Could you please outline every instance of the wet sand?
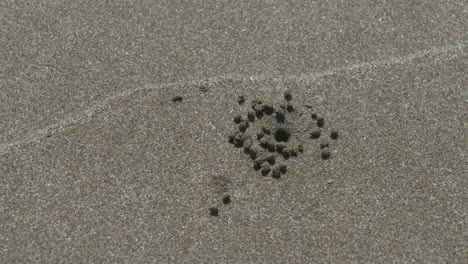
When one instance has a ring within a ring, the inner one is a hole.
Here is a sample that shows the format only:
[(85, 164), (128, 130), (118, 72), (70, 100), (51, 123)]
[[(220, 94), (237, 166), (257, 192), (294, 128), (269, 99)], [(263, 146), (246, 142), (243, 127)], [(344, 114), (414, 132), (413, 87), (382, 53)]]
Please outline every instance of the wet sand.
[[(441, 3), (430, 1), (403, 4), (326, 1), (319, 5), (297, 0), (288, 4), (211, 3), (185, 4), (142, 2), (136, 5), (93, 3), (54, 4), (49, 0), (38, 4), (0, 4), (5, 26), (1, 26), (0, 125), (0, 257), (3, 262), (115, 262), (308, 263), (381, 262), (464, 263), (467, 253), (466, 225), (468, 125), (468, 72), (467, 5), (456, 1)], [(230, 139), (240, 128), (253, 142), (235, 146)], [(263, 128), (270, 130), (270, 141), (275, 149), (256, 136)], [(272, 154), (275, 161), (265, 160), (269, 165), (255, 169), (255, 160)], [(286, 159), (278, 143), (298, 151)], [(251, 100), (262, 101), (262, 117), (258, 116)], [(249, 151), (255, 146), (260, 156), (253, 159)], [(277, 122), (282, 108), (285, 116), (284, 122)], [(267, 115), (264, 105), (272, 106), (274, 111)], [(273, 174), (283, 164), (287, 170)], [(286, 100), (284, 92), (290, 92), (292, 99)], [(248, 113), (253, 111), (256, 116), (249, 121)], [(233, 120), (241, 114), (242, 123)], [(319, 137), (311, 135), (319, 129)]]

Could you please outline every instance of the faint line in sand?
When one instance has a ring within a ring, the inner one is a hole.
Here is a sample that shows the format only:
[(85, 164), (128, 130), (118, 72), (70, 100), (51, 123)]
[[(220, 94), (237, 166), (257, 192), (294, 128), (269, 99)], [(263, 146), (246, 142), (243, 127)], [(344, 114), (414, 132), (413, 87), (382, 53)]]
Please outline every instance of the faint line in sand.
[(18, 149), (24, 145), (38, 143), (43, 139), (51, 135), (63, 132), (72, 127), (85, 123), (94, 116), (104, 111), (113, 102), (123, 98), (131, 96), (140, 92), (152, 92), (173, 87), (177, 87), (193, 85), (198, 85), (204, 83), (210, 85), (227, 81), (250, 82), (272, 80), (280, 84), (286, 81), (291, 81), (312, 83), (319, 79), (324, 77), (347, 73), (359, 69), (370, 69), (389, 65), (406, 64), (416, 59), (423, 58), (427, 56), (436, 56), (439, 58), (441, 54), (449, 53), (458, 51), (458, 55), (463, 53), (463, 48), (467, 46), (467, 43), (460, 43), (452, 45), (420, 51), (401, 57), (393, 57), (375, 61), (359, 63), (342, 67), (337, 67), (321, 72), (297, 75), (278, 75), (274, 76), (268, 75), (230, 75), (208, 78), (200, 80), (185, 81), (163, 84), (150, 84), (110, 96), (100, 101), (95, 103), (90, 107), (81, 112), (72, 114), (59, 122), (30, 133), (26, 135), (23, 139), (9, 143), (4, 143), (0, 145), (0, 157), (8, 153), (12, 152), (14, 148)]

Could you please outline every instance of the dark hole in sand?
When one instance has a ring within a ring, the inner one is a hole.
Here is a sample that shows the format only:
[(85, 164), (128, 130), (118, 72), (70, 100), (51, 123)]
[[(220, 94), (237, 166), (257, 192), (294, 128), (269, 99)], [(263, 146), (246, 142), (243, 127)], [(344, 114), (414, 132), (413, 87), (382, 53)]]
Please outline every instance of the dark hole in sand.
[(291, 136), (289, 132), (282, 128), (281, 128), (276, 131), (274, 136), (276, 141), (281, 142), (287, 142)]

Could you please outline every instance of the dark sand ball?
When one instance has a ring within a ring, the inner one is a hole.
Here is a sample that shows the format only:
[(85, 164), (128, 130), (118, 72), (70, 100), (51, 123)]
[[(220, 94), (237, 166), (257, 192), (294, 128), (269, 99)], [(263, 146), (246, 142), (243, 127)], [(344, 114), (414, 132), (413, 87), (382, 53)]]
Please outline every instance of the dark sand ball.
[(272, 144), (274, 144), (271, 138), (272, 137), (266, 136), (260, 140), (260, 146), (264, 149), (268, 149), (270, 148)]
[(317, 119), (318, 117), (319, 116), (315, 113), (312, 113), (311, 116), (312, 119)]
[(329, 146), (329, 142), (326, 140), (320, 143), (320, 149), (328, 148)]
[(247, 117), (250, 122), (254, 122), (255, 120), (255, 116), (256, 116), (254, 111), (249, 111), (247, 115)]
[(272, 177), (276, 179), (282, 178), (281, 177), (281, 173), (279, 167), (275, 167), (272, 171)]
[(245, 103), (245, 97), (243, 95), (239, 95), (238, 98), (238, 102), (241, 106), (242, 105)]
[(228, 137), (228, 142), (232, 144), (234, 143), (235, 138), (235, 134), (230, 134)]
[(259, 111), (258, 113), (257, 111), (255, 115), (257, 119), (262, 119), (264, 115), (263, 111)]
[(311, 131), (310, 136), (312, 139), (316, 139), (320, 137), (321, 133), (320, 129), (315, 129)]
[(282, 155), (284, 159), (289, 159), (291, 155), (291, 153), (290, 153), (288, 148), (286, 148), (281, 152), (281, 156)]
[(252, 146), (249, 150), (249, 155), (252, 160), (253, 160), (257, 159), (258, 155), (258, 148), (254, 146)]
[(272, 134), (271, 133), (271, 130), (270, 129), (266, 127), (262, 127), (262, 132), (268, 135)]
[(276, 150), (275, 143), (272, 141), (270, 141), (267, 145), (267, 150), (270, 152), (275, 152)]
[(234, 120), (234, 123), (238, 124), (242, 122), (242, 116), (240, 115), (236, 115), (233, 120)]
[(266, 135), (262, 132), (258, 132), (257, 135), (257, 139), (260, 140)]
[(280, 128), (275, 131), (274, 137), (277, 142), (288, 142), (291, 136), (291, 134), (288, 130), (283, 128)]
[(244, 148), (243, 150), (244, 154), (249, 155), (250, 155), (250, 149), (248, 148)]
[(324, 148), (321, 153), (321, 158), (324, 160), (328, 160), (330, 158), (331, 154), (330, 150), (328, 149), (330, 148)]
[(323, 127), (324, 125), (324, 118), (320, 117), (318, 118), (317, 119), (317, 126), (319, 127)]
[(247, 140), (246, 138), (243, 144), (243, 147), (246, 149), (250, 149), (251, 145), (252, 147), (253, 141), (251, 138), (247, 138)]
[(274, 107), (272, 105), (266, 104), (264, 105), (263, 106), (263, 110), (265, 114), (270, 115), (274, 113)]
[(291, 113), (292, 112), (295, 110), (293, 105), (291, 104), (287, 104), (286, 106), (286, 110)]
[(286, 147), (286, 145), (282, 143), (277, 143), (276, 145), (276, 149), (278, 153), (282, 153), (282, 152)]
[(236, 147), (242, 147), (244, 143), (245, 139), (245, 135), (242, 133), (237, 133), (234, 139), (234, 143)]
[(276, 151), (275, 146), (273, 143), (271, 145), (270, 143), (267, 147), (267, 149), (270, 153), (274, 153)]
[(338, 131), (334, 130), (332, 130), (330, 136), (333, 140), (337, 140), (339, 136)]
[(254, 162), (254, 166), (253, 167), (255, 171), (257, 171), (261, 169), (261, 164), (262, 166), (263, 161), (259, 160), (257, 160)]
[(299, 153), (303, 153), (304, 151), (304, 146), (301, 144), (300, 143), (297, 147), (297, 149)]
[(254, 100), (251, 101), (251, 107), (253, 108), (258, 105), (263, 103), (259, 100), (254, 99)]
[(270, 144), (272, 140), (270, 136), (266, 136), (262, 137), (259, 141), (260, 141), (260, 145), (264, 148), (268, 147)]
[(278, 123), (282, 123), (285, 121), (286, 115), (284, 114), (286, 114), (284, 110), (282, 109), (277, 109), (275, 115), (276, 120)]
[(226, 195), (224, 196), (222, 202), (223, 200), (223, 204), (230, 204), (231, 203), (231, 199), (230, 195)]
[(283, 174), (285, 174), (287, 171), (287, 165), (283, 164), (278, 167), (280, 172)]
[(263, 175), (267, 175), (271, 170), (271, 167), (269, 163), (267, 162), (263, 162), (261, 166), (262, 172)]
[(202, 84), (200, 84), (198, 88), (201, 92), (205, 93), (209, 91), (209, 85), (206, 83)]
[(219, 211), (218, 207), (212, 206), (214, 207), (210, 207), (209, 210), (211, 216), (217, 216), (219, 215)]
[(292, 100), (292, 96), (291, 92), (287, 91), (284, 92), (284, 97), (287, 101), (291, 101)]
[(258, 103), (251, 108), (257, 113), (262, 112), (264, 111), (264, 107), (262, 103)]
[(298, 152), (297, 149), (293, 148), (295, 147), (290, 147), (289, 150), (291, 156), (296, 157), (298, 156)]
[(243, 122), (239, 123), (238, 127), (239, 131), (244, 132), (249, 128), (249, 123), (246, 121), (241, 121)]
[(176, 96), (172, 98), (172, 101), (175, 102), (182, 102), (183, 101), (183, 97), (179, 96)]
[(270, 155), (266, 157), (266, 161), (271, 165), (274, 165), (276, 161), (275, 155)]

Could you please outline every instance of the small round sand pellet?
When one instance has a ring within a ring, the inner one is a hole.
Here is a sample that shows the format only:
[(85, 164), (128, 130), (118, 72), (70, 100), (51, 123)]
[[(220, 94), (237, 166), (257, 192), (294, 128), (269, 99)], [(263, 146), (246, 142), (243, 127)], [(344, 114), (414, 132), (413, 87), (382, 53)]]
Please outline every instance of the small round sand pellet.
[(271, 133), (271, 130), (265, 127), (262, 127), (262, 132), (268, 135), (272, 134)]
[(320, 149), (328, 148), (329, 146), (329, 142), (328, 141), (324, 141), (320, 143)]
[(274, 165), (276, 161), (276, 159), (274, 155), (269, 155), (271, 156), (268, 156), (266, 160), (270, 165)]
[(330, 136), (333, 140), (337, 140), (339, 136), (338, 131), (334, 130), (332, 130)]
[(321, 133), (320, 129), (315, 129), (311, 131), (310, 135), (312, 139), (316, 139), (320, 137)]
[(278, 153), (282, 153), (282, 152), (286, 147), (285, 145), (281, 143), (277, 143), (276, 145), (276, 149)]
[(222, 202), (223, 200), (223, 204), (230, 204), (231, 202), (231, 200), (230, 195), (226, 195), (224, 196)]
[(287, 171), (287, 165), (283, 164), (278, 167), (280, 172), (283, 174), (285, 174)]
[(270, 136), (265, 136), (261, 138), (260, 141), (260, 145), (264, 148), (270, 147), (268, 146), (270, 145), (272, 140)]
[(236, 135), (234, 139), (234, 143), (236, 146), (237, 147), (242, 147), (244, 143), (245, 139), (245, 135), (243, 133), (240, 133), (236, 134)]
[(331, 154), (330, 150), (328, 148), (324, 148), (321, 153), (321, 158), (324, 160), (328, 160), (330, 158)]
[(270, 115), (274, 113), (274, 107), (272, 105), (266, 104), (264, 105), (263, 106), (263, 110), (265, 114)]
[(297, 147), (297, 149), (299, 153), (303, 153), (304, 151), (304, 146), (301, 144), (300, 143)]
[(262, 139), (265, 135), (263, 132), (258, 132), (257, 135), (257, 140), (258, 140)]
[(262, 172), (263, 175), (267, 175), (271, 170), (271, 167), (269, 163), (267, 162), (263, 162), (261, 166)]
[(172, 101), (175, 102), (179, 102), (183, 101), (183, 97), (179, 96), (174, 96), (176, 97), (173, 97)]
[(240, 115), (236, 115), (233, 120), (234, 120), (234, 123), (239, 124), (242, 122), (242, 116)]
[(250, 138), (248, 138), (244, 141), (243, 146), (244, 148), (248, 149), (252, 146), (253, 142), (254, 141)]
[(250, 124), (246, 121), (241, 121), (243, 122), (239, 123), (238, 127), (239, 131), (244, 132), (248, 129), (249, 125)]
[(243, 95), (239, 95), (238, 98), (238, 102), (241, 106), (242, 105), (245, 103), (245, 97)]
[(252, 160), (255, 160), (258, 156), (258, 149), (255, 147), (251, 147), (249, 150), (249, 155)]
[(324, 121), (325, 123), (324, 118), (320, 117), (318, 118), (317, 119), (317, 126), (319, 127), (323, 127), (324, 125)]
[(262, 166), (263, 161), (259, 160), (257, 160), (254, 162), (254, 166), (253, 167), (255, 171), (257, 171), (261, 169), (261, 164)]
[(282, 109), (278, 109), (275, 114), (276, 121), (279, 123), (283, 123), (284, 122), (286, 117), (285, 115), (285, 111)]
[(257, 113), (262, 112), (264, 111), (264, 107), (263, 104), (259, 103), (258, 103), (252, 107), (255, 112)]
[(290, 149), (289, 147), (289, 152), (291, 156), (296, 157), (298, 156), (298, 153), (296, 149), (292, 147)]
[(211, 216), (217, 216), (219, 215), (219, 211), (218, 207), (212, 206), (214, 207), (210, 207), (209, 210)]
[(247, 115), (247, 117), (250, 122), (254, 122), (255, 120), (255, 112), (253, 111), (249, 111)]
[(279, 169), (280, 168), (277, 168), (273, 169), (272, 173), (272, 177), (276, 179), (282, 178), (281, 177), (281, 173)]

